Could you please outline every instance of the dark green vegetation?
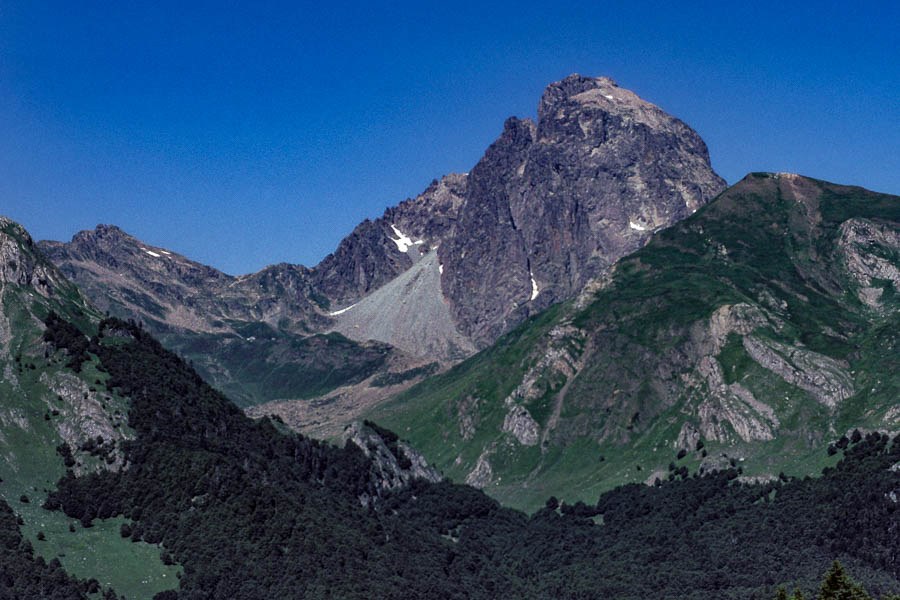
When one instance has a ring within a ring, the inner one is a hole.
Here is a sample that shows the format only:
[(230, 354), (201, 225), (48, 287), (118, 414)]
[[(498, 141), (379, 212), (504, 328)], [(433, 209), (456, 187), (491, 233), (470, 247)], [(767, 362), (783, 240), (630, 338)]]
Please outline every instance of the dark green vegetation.
[[(357, 495), (376, 492), (369, 463), (355, 447), (340, 449), (296, 435), (280, 433), (269, 420), (250, 421), (222, 395), (206, 385), (188, 365), (134, 325), (113, 319), (102, 321), (88, 350), (109, 375), (105, 387), (130, 398), (129, 424), (138, 436), (123, 445), (128, 469), (64, 477), (44, 504), (88, 525), (94, 518), (124, 515), (132, 522), (121, 534), (161, 545), (163, 558), (185, 566), (177, 598), (436, 598), (494, 598), (500, 595), (525, 598), (709, 598), (768, 598), (777, 582), (812, 589), (818, 576), (837, 557), (875, 594), (900, 591), (900, 440), (876, 433), (848, 438), (839, 452), (841, 460), (817, 479), (788, 479), (761, 485), (740, 484), (737, 470), (728, 468), (704, 477), (674, 477), (655, 486), (627, 485), (603, 494), (596, 503), (557, 504), (554, 500), (531, 517), (500, 505), (476, 489), (451, 483), (431, 484), (420, 481), (365, 508)], [(55, 332), (66, 328), (59, 319), (47, 318), (51, 338), (72, 340)], [(397, 436), (378, 428), (389, 440)]]
[(773, 479), (781, 471), (796, 475), (816, 473), (831, 464), (823, 452), (828, 443), (854, 428), (900, 430), (900, 299), (900, 198), (790, 175), (750, 175), (686, 220), (656, 235), (646, 247), (618, 262), (608, 275), (577, 299), (555, 307), (517, 328), (490, 348), (445, 373), (422, 382), (370, 413), (370, 417), (398, 431), (454, 480), (468, 480), (512, 506), (534, 509), (552, 494), (588, 499), (618, 484), (666, 479), (671, 460), (692, 472), (724, 467), (737, 458), (746, 475)]
[[(383, 370), (392, 350), (387, 344), (373, 342), (362, 344), (335, 333), (300, 336), (276, 330), (263, 323), (257, 323), (240, 337), (229, 334), (163, 334), (159, 337), (169, 347), (193, 362), (198, 371), (208, 381), (212, 382), (240, 406), (288, 398), (308, 398), (324, 394), (339, 386), (356, 384)], [(248, 337), (254, 338), (251, 343), (246, 342)]]
[(435, 361), (428, 364), (397, 373), (383, 373), (374, 377), (371, 383), (372, 387), (383, 387), (400, 384), (418, 377), (431, 375), (439, 370), (439, 364)]
[[(836, 559), (824, 576), (816, 595), (808, 596), (812, 600), (873, 600), (872, 596), (865, 591), (864, 587), (853, 579)], [(780, 586), (773, 600), (788, 600), (788, 594), (784, 586)], [(790, 595), (790, 600), (803, 600), (808, 597), (798, 588)], [(900, 596), (894, 595), (884, 595), (881, 600), (897, 600)]]

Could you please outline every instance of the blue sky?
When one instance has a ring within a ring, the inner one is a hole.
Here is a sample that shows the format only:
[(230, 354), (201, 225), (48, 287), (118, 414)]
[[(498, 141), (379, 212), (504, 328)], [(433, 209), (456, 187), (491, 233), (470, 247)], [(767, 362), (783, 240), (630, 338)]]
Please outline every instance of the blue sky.
[(142, 239), (238, 275), (279, 261), (316, 265), (361, 219), (379, 217), (385, 208), (422, 191), (432, 179), (450, 171), (468, 171), (498, 135), (507, 116), (534, 117), (543, 87), (569, 74), (606, 75), (690, 124), (708, 143), (714, 168), (731, 184), (752, 170), (790, 171), (900, 195), (900, 2), (730, 2), (474, 3), (433, 3), (169, 2), (140, 3), (0, 2), (0, 212), (24, 224), (37, 239), (69, 240), (76, 231), (113, 223)]

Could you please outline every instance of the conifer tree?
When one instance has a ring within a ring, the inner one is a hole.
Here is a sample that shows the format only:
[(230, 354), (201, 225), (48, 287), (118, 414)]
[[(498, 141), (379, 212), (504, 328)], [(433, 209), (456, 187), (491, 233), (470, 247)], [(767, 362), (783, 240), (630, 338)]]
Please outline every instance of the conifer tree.
[(835, 560), (829, 570), (826, 574), (821, 585), (818, 600), (872, 600), (871, 596), (866, 593), (861, 586), (854, 581), (839, 562)]

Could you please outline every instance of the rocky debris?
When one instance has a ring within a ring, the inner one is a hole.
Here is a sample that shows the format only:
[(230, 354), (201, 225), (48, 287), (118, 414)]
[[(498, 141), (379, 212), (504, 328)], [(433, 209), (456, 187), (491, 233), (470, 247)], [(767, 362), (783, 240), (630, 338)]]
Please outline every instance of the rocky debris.
[(885, 282), (890, 282), (895, 290), (900, 290), (900, 229), (887, 223), (879, 223), (868, 219), (854, 218), (841, 224), (838, 245), (845, 268), (858, 285), (857, 295), (863, 303), (875, 309), (884, 310), (882, 303)]
[(441, 293), (440, 275), (437, 252), (431, 250), (414, 265), (374, 292), (334, 316), (335, 321), (334, 330), (356, 341), (377, 340), (387, 343), (413, 356), (451, 362), (460, 360), (474, 353), (475, 346), (458, 332), (448, 306)]
[(351, 442), (360, 448), (366, 456), (372, 459), (371, 476), (376, 492), (376, 498), (366, 495), (360, 498), (363, 505), (367, 505), (385, 493), (403, 487), (412, 479), (420, 478), (432, 482), (437, 482), (442, 479), (441, 475), (427, 463), (423, 456), (407, 443), (399, 440), (394, 433), (380, 428), (376, 429), (374, 425), (356, 421), (345, 427), (342, 437), (343, 443)]
[(643, 245), (652, 233), (688, 216), (724, 189), (726, 183), (712, 171), (705, 143), (688, 126), (606, 78), (593, 79), (574, 75), (548, 86), (539, 104), (538, 122), (509, 118), (501, 135), (469, 175), (455, 235), (438, 250), (446, 270), (441, 284), (462, 332), (484, 346), (530, 314), (569, 297), (616, 260)]
[[(399, 356), (392, 356), (387, 373), (380, 373), (358, 383), (338, 387), (324, 394), (299, 401), (295, 399), (275, 400), (244, 408), (245, 413), (253, 419), (270, 415), (279, 417), (290, 428), (317, 439), (331, 439), (340, 437), (346, 424), (361, 419), (363, 414), (394, 395), (416, 384), (433, 371), (429, 364), (408, 363)], [(387, 385), (376, 385), (379, 379), (395, 377), (400, 381)], [(416, 374), (410, 378), (405, 377), (411, 373)]]

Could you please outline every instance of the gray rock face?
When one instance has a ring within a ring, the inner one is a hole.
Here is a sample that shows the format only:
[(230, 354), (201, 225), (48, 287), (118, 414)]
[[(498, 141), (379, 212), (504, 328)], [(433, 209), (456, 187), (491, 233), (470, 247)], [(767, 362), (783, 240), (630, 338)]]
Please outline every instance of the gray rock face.
[(725, 189), (725, 182), (712, 171), (705, 143), (687, 125), (606, 78), (593, 79), (574, 75), (549, 86), (540, 101), (538, 123), (512, 118), (507, 121), (502, 134), (470, 173), (454, 236), (438, 250), (445, 268), (442, 285), (461, 330), (483, 347), (528, 315), (575, 294), (586, 282), (621, 257), (642, 246), (654, 232), (688, 216)]

